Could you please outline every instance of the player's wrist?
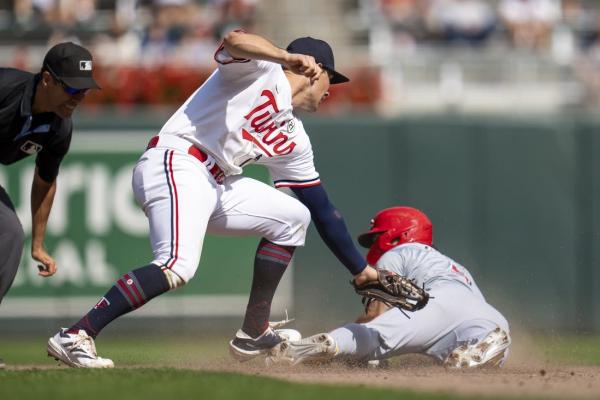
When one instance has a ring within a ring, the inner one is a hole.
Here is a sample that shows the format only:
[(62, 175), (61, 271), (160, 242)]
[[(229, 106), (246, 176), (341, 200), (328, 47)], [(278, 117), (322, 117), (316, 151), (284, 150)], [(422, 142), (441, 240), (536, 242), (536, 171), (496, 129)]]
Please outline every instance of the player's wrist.
[(368, 282), (372, 281), (376, 281), (378, 277), (377, 272), (377, 270), (371, 266), (367, 264), (367, 266), (359, 273), (355, 275), (354, 276), (354, 281), (356, 285), (361, 285)]

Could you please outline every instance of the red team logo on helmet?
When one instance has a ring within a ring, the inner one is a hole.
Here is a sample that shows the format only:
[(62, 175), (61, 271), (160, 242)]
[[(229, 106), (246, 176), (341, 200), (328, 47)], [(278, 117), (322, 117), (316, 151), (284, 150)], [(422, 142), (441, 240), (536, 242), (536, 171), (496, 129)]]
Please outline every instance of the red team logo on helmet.
[(370, 265), (374, 265), (385, 252), (403, 243), (420, 243), (431, 246), (433, 241), (432, 224), (428, 217), (422, 212), (417, 209), (409, 207), (391, 207), (383, 210), (377, 213), (371, 222), (372, 226), (368, 232), (361, 234), (358, 238), (359, 243), (364, 247), (369, 248), (367, 259)]

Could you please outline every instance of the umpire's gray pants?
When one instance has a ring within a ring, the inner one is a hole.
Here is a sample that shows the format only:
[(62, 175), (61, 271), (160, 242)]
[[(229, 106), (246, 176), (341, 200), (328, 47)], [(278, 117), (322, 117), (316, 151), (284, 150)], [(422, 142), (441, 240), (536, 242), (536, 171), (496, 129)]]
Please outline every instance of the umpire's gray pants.
[(24, 241), (24, 234), (22, 226), (17, 216), (13, 205), (6, 191), (0, 185), (0, 303), (11, 286), (14, 280), (20, 261), (23, 249)]

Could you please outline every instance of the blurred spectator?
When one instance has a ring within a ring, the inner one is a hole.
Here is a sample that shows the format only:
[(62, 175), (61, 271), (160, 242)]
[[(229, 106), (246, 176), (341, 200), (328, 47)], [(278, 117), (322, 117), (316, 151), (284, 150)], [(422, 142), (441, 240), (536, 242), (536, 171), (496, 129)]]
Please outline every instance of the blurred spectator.
[(594, 8), (590, 3), (584, 4), (579, 0), (562, 0), (562, 7), (563, 21), (577, 36), (580, 47), (585, 50), (595, 45), (600, 38), (600, 17), (599, 2)]
[(144, 31), (141, 43), (142, 55), (148, 60), (154, 60), (158, 61), (169, 55), (179, 43), (180, 39), (184, 35), (186, 27), (186, 11), (189, 0), (155, 0), (152, 6), (152, 18), (149, 24)]
[(574, 71), (576, 76), (580, 82), (583, 93), (582, 103), (591, 109), (596, 110), (600, 107), (600, 42), (596, 42), (590, 46), (585, 54), (582, 54), (574, 65)]
[(122, 24), (123, 19), (113, 16), (113, 18), (110, 31), (95, 36), (92, 42), (93, 46), (93, 53), (103, 65), (138, 65), (141, 60), (141, 44), (138, 33), (134, 30)]
[(429, 29), (437, 34), (436, 36), (446, 43), (454, 44), (482, 45), (491, 35), (495, 29), (496, 21), (495, 12), (489, 2), (478, 0), (433, 0), (430, 4), (427, 20)]
[(13, 5), (13, 9), (15, 28), (20, 31), (21, 30), (26, 31), (34, 29), (47, 20), (46, 15), (49, 13), (53, 6), (54, 0), (14, 0)]
[(213, 3), (219, 11), (219, 16), (215, 31), (215, 38), (220, 41), (224, 34), (232, 30), (238, 29), (242, 29), (246, 31), (255, 31), (255, 25), (256, 9), (258, 0), (213, 0)]
[(204, 66), (213, 65), (213, 56), (218, 42), (215, 38), (215, 21), (213, 13), (211, 9), (205, 8), (197, 11), (192, 22), (181, 39), (174, 55), (173, 61), (178, 64), (189, 66)]
[(517, 48), (532, 49), (538, 49), (547, 48), (549, 44), (553, 27), (560, 17), (560, 12), (559, 3), (554, 0), (502, 0), (499, 7), (499, 11), (503, 22), (507, 29), (511, 41)]
[(381, 16), (385, 19), (391, 31), (393, 42), (395, 46), (406, 48), (414, 47), (416, 43), (425, 39), (427, 35), (424, 17), (427, 5), (426, 2), (419, 0), (379, 0), (378, 4)]
[(565, 20), (569, 21), (571, 26), (578, 30), (581, 47), (583, 51), (579, 55), (573, 64), (573, 69), (577, 78), (580, 82), (583, 93), (583, 97), (582, 101), (588, 108), (596, 110), (600, 107), (600, 13), (598, 8), (591, 8), (574, 1), (570, 2), (565, 2), (564, 7), (568, 7), (566, 11), (563, 7)]

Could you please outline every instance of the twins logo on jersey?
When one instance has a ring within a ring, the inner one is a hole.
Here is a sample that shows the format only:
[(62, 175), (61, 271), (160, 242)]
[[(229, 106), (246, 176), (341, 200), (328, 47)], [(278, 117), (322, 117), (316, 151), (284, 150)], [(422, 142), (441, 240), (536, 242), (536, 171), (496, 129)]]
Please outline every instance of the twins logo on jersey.
[(291, 153), (297, 144), (289, 139), (289, 137), (280, 130), (284, 125), (288, 124), (287, 129), (290, 134), (295, 128), (295, 124), (291, 121), (291, 125), (288, 121), (281, 122), (278, 126), (273, 119), (273, 115), (279, 113), (279, 109), (274, 94), (269, 90), (265, 89), (261, 94), (261, 98), (266, 97), (265, 102), (257, 106), (243, 117), (250, 122), (250, 126), (259, 136), (260, 140), (245, 129), (242, 129), (242, 138), (257, 145), (268, 157), (272, 157), (276, 155), (283, 155)]

